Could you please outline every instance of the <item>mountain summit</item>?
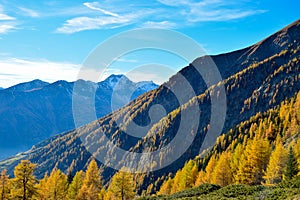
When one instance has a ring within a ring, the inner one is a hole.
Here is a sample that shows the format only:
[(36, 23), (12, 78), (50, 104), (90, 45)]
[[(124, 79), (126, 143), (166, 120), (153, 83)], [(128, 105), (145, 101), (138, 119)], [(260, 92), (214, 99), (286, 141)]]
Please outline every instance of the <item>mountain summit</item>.
[(38, 79), (35, 79), (35, 80), (28, 82), (21, 83), (11, 87), (7, 88), (6, 91), (17, 92), (29, 92), (33, 90), (37, 90), (42, 88), (48, 85), (49, 85), (49, 83), (42, 81)]
[[(1, 137), (0, 142), (0, 158), (2, 159), (21, 151), (27, 150), (35, 144), (56, 134), (71, 130), (75, 128), (72, 111), (72, 99), (74, 83), (81, 83), (82, 89), (88, 92), (95, 90), (95, 98), (97, 117), (102, 117), (112, 111), (111, 102), (111, 97), (113, 90), (113, 84), (117, 84), (125, 90), (136, 89), (131, 100), (146, 92), (156, 88), (158, 86), (153, 83), (148, 83), (146, 87), (140, 87), (140, 83), (135, 83), (131, 81), (123, 75), (112, 75), (107, 79), (98, 83), (94, 83), (89, 81), (79, 80), (75, 82), (58, 81), (51, 84), (40, 80), (35, 80), (28, 82), (19, 84), (0, 91), (0, 133)], [(126, 102), (118, 102), (119, 106), (123, 106)], [(121, 77), (127, 81), (118, 82)]]

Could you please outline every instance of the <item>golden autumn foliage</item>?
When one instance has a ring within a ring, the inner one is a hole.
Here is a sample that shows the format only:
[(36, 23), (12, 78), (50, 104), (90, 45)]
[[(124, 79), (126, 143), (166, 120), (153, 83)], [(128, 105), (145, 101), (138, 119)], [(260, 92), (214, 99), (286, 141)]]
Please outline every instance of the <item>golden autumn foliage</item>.
[[(285, 101), (275, 108), (265, 113), (258, 113), (249, 120), (242, 123), (225, 134), (221, 135), (217, 140), (215, 145), (205, 158), (195, 159), (201, 163), (195, 177), (194, 186), (198, 186), (202, 184), (207, 183), (225, 186), (236, 183), (237, 184), (258, 185), (262, 184), (267, 185), (272, 185), (280, 183), (285, 179), (288, 180), (300, 173), (300, 91), (295, 97)], [(178, 170), (173, 178), (170, 177), (162, 184), (158, 194), (172, 194), (188, 188), (187, 185), (181, 184), (187, 177), (183, 171), (188, 171), (191, 161), (188, 161), (182, 169)], [(293, 146), (292, 150), (288, 147)]]
[(35, 169), (36, 165), (27, 160), (23, 160), (15, 167), (14, 172), (14, 177), (16, 177), (11, 180), (11, 185), (12, 189), (11, 190), (11, 198), (14, 199), (30, 200), (32, 197), (36, 192), (36, 188), (35, 186), (36, 180), (33, 174)]
[(0, 179), (0, 200), (4, 200), (9, 198), (9, 178), (5, 169), (1, 172)]
[(134, 199), (135, 195), (136, 195), (135, 188), (134, 178), (132, 174), (121, 169), (121, 170), (114, 175), (111, 180), (111, 182), (108, 189), (109, 193), (109, 199), (118, 200), (129, 200)]
[(97, 200), (102, 187), (102, 183), (100, 173), (100, 171), (95, 160), (93, 159), (90, 163), (87, 169), (85, 177), (83, 181), (83, 184), (77, 195), (77, 199), (88, 200)]
[(264, 178), (265, 180), (265, 184), (268, 185), (273, 185), (281, 182), (283, 178), (283, 175), (286, 164), (287, 159), (287, 152), (282, 143), (280, 142), (282, 141), (278, 141), (276, 144), (275, 149), (272, 153), (270, 157), (270, 160), (268, 164)]

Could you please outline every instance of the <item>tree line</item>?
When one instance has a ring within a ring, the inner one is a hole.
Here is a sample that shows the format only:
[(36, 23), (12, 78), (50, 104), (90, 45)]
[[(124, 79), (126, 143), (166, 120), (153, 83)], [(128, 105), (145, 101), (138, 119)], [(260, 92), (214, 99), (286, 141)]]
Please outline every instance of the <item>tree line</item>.
[(36, 165), (27, 160), (23, 160), (14, 168), (14, 177), (10, 178), (5, 169), (1, 172), (0, 181), (0, 200), (63, 200), (61, 199), (73, 200), (130, 200), (134, 198), (136, 194), (135, 188), (136, 188), (133, 175), (122, 168), (119, 172), (115, 173), (106, 190), (103, 184), (101, 174), (101, 170), (99, 169), (95, 160), (91, 160), (86, 172), (82, 171), (78, 171), (74, 176), (64, 174), (60, 169), (53, 169), (49, 176), (47, 173), (41, 180), (37, 180), (34, 173)]

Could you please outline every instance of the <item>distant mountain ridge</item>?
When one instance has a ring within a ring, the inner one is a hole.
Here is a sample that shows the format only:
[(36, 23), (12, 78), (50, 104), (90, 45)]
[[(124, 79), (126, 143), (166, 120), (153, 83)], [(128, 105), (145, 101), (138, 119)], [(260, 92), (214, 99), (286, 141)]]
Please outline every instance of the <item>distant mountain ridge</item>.
[[(197, 156), (210, 125), (211, 99), (217, 98), (222, 84), (225, 88), (227, 103), (227, 114), (222, 132), (226, 132), (240, 123), (259, 112), (263, 112), (278, 105), (284, 100), (293, 96), (300, 90), (300, 19), (292, 24), (253, 46), (237, 51), (225, 54), (197, 58), (193, 63), (183, 69), (158, 88), (139, 97), (125, 106), (81, 128), (53, 137), (38, 144), (31, 150), (1, 163), (0, 166), (5, 167), (12, 173), (12, 169), (20, 159), (28, 159), (37, 164), (37, 176), (43, 176), (45, 172), (50, 172), (55, 166), (65, 172), (69, 169), (74, 172), (85, 168), (92, 155), (87, 149), (94, 149), (95, 155), (101, 154), (101, 150), (108, 145), (102, 142), (98, 135), (103, 129), (108, 138), (120, 148), (129, 150), (131, 152), (151, 152), (164, 147), (174, 138), (179, 126), (182, 112), (189, 111), (197, 101), (201, 111), (199, 125), (185, 135), (195, 134), (195, 138), (192, 144), (184, 154), (171, 165), (158, 171), (140, 175), (142, 180), (137, 184), (142, 185), (141, 189), (146, 189), (149, 183), (159, 177), (175, 172), (183, 166), (186, 161)], [(208, 89), (205, 83), (195, 68), (200, 67), (209, 67), (211, 63), (210, 58), (216, 64), (224, 80)], [(196, 97), (186, 95), (186, 102), (181, 106), (171, 89), (181, 84), (179, 76), (184, 76), (195, 91)], [(151, 125), (144, 138), (137, 138), (129, 136), (124, 132), (133, 122), (142, 125)], [(163, 106), (167, 114), (150, 124), (149, 113), (151, 107), (157, 104)], [(109, 168), (104, 168), (103, 176), (107, 182), (114, 171)], [(88, 138), (91, 142), (84, 147), (82, 138)], [(116, 119), (124, 122), (122, 129), (115, 123)], [(113, 149), (109, 153), (109, 157), (115, 157)], [(165, 155), (161, 155), (160, 160), (168, 159)], [(182, 144), (188, 142), (183, 139)]]
[[(75, 128), (72, 112), (72, 99), (74, 82), (58, 81), (51, 84), (37, 79), (29, 82), (21, 83), (0, 91), (0, 159), (10, 156), (18, 152), (31, 148), (31, 146), (55, 134), (61, 133)], [(135, 83), (126, 78), (122, 83), (118, 83), (121, 78), (124, 79), (125, 75), (111, 75), (105, 80), (98, 83), (94, 83), (89, 81), (79, 80), (75, 83), (82, 83), (82, 88), (88, 90), (95, 89), (96, 94), (95, 99), (97, 116), (101, 117), (112, 111), (111, 104), (111, 96), (116, 83), (125, 90), (133, 93), (131, 100), (142, 94), (158, 87), (152, 82), (141, 82)], [(118, 102), (122, 105), (127, 102)]]
[(41, 89), (46, 86), (50, 84), (50, 83), (45, 82), (38, 79), (33, 80), (28, 82), (20, 83), (16, 85), (10, 87), (4, 90), (7, 90), (5, 91), (18, 92), (30, 92), (32, 90), (36, 90)]

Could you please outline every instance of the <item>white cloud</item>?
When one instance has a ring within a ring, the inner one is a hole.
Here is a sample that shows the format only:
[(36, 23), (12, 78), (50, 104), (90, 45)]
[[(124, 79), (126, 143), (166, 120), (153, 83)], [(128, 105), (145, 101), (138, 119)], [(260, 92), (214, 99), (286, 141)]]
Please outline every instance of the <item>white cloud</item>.
[(56, 32), (61, 33), (70, 34), (86, 30), (108, 29), (112, 29), (132, 24), (137, 24), (142, 21), (143, 21), (145, 17), (150, 16), (157, 12), (156, 9), (146, 8), (139, 9), (132, 13), (132, 8), (122, 5), (121, 14), (119, 14), (112, 12), (107, 9), (100, 8), (99, 2), (87, 2), (82, 4), (83, 5), (93, 11), (98, 11), (102, 12), (95, 17), (95, 12), (89, 15), (77, 17), (68, 20), (64, 23), (62, 27), (57, 28)]
[(8, 32), (14, 29), (16, 29), (16, 19), (13, 17), (8, 15), (3, 12), (3, 8), (0, 4), (0, 34), (3, 34)]
[(3, 34), (9, 32), (11, 30), (17, 29), (16, 28), (14, 25), (10, 24), (2, 23), (4, 24), (0, 23), (0, 34)]
[(99, 11), (103, 13), (104, 14), (109, 15), (115, 17), (120, 17), (118, 14), (111, 12), (107, 10), (103, 9), (99, 7), (99, 3), (97, 2), (87, 2), (83, 4), (85, 5), (85, 6), (93, 10)]
[(132, 24), (136, 24), (145, 16), (149, 16), (154, 13), (154, 10), (150, 9), (145, 9), (147, 10), (140, 10), (133, 13), (126, 13), (117, 17), (109, 15), (110, 16), (103, 16), (91, 17), (85, 16), (81, 17), (77, 17), (70, 19), (65, 22), (62, 27), (57, 28), (56, 32), (59, 33), (70, 34), (86, 30), (108, 29), (112, 29)]
[(26, 8), (22, 7), (19, 7), (19, 9), (22, 13), (24, 15), (34, 18), (38, 17), (41, 15), (39, 13), (31, 9)]
[(0, 87), (8, 87), (16, 84), (22, 82), (30, 81), (38, 78), (45, 81), (49, 82), (53, 82), (58, 80), (62, 80), (73, 81), (77, 79), (78, 72), (80, 68), (80, 65), (71, 63), (59, 62), (53, 62), (46, 60), (30, 60), (14, 58), (2, 58), (0, 61)]
[(254, 15), (266, 12), (267, 11), (259, 10), (256, 11), (252, 10), (243, 11), (241, 10), (236, 10), (220, 9), (222, 10), (217, 10), (209, 12), (204, 12), (200, 10), (194, 10), (189, 14), (188, 15), (188, 20), (191, 22), (195, 22), (222, 21), (226, 21), (243, 18), (253, 15)]
[[(257, 10), (247, 9), (245, 2), (238, 1), (234, 0), (230, 1), (226, 0), (204, 0), (196, 2), (189, 0), (157, 0), (162, 4), (168, 6), (177, 7), (178, 9), (177, 15), (181, 16), (185, 23), (193, 23), (209, 21), (228, 21), (243, 18), (254, 15), (259, 14), (266, 12), (265, 10)], [(228, 8), (230, 5), (230, 9)]]
[(14, 20), (15, 20), (15, 18), (3, 13), (0, 13), (0, 21)]
[(6, 21), (15, 20), (15, 18), (4, 13), (4, 9), (2, 5), (0, 5), (0, 21)]
[(158, 2), (160, 2), (162, 4), (169, 6), (173, 6), (177, 7), (182, 5), (186, 5), (189, 4), (189, 1), (185, 0), (158, 0)]
[(176, 23), (168, 21), (161, 21), (157, 22), (153, 21), (148, 21), (142, 24), (143, 29), (144, 28), (154, 28), (169, 29), (175, 28), (177, 27)]
[(114, 28), (122, 26), (130, 22), (130, 20), (125, 18), (107, 17), (95, 17), (97, 18), (89, 17), (78, 17), (66, 21), (66, 23), (61, 27), (56, 30), (56, 32), (61, 33), (70, 34), (86, 30), (90, 30), (103, 28), (105, 29), (110, 28)]
[(244, 18), (250, 16), (266, 12), (267, 11), (253, 9), (250, 1), (226, 0), (202, 0), (198, 1), (190, 0), (158, 0), (154, 3), (149, 2), (146, 7), (142, 2), (132, 2), (129, 4), (116, 0), (112, 0), (108, 1), (102, 1), (100, 6), (100, 2), (87, 2), (83, 3), (82, 7), (85, 7), (86, 11), (90, 11), (92, 13), (86, 13), (85, 16), (79, 16), (68, 20), (59, 28), (55, 32), (69, 34), (85, 30), (106, 29), (110, 29), (128, 25), (135, 25), (136, 27), (159, 28), (163, 28), (172, 29), (180, 27), (186, 27), (194, 25), (201, 22), (210, 21), (227, 21)]

